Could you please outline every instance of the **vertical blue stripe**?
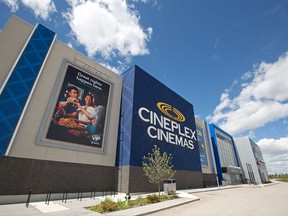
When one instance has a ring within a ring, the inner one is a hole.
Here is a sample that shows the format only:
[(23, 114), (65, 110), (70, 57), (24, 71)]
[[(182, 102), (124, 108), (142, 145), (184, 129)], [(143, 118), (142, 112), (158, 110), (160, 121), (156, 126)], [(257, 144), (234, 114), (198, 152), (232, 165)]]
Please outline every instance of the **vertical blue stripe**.
[(7, 149), (22, 112), (24, 108), (30, 93), (32, 89), (41, 67), (49, 50), (49, 49), (52, 44), (55, 33), (45, 27), (41, 25), (38, 25), (30, 39), (28, 43), (14, 69), (7, 83), (0, 96), (0, 155), (4, 155)]
[(135, 67), (132, 67), (122, 74), (123, 81), (122, 90), (121, 113), (119, 136), (117, 149), (118, 153), (116, 160), (116, 165), (121, 166), (126, 166), (130, 165), (131, 155), (132, 123), (132, 117), (134, 91), (135, 71)]
[[(223, 177), (220, 159), (218, 148), (218, 146), (216, 134), (215, 127), (217, 127), (213, 124), (209, 124), (210, 129), (210, 133), (211, 137), (212, 145), (214, 153), (215, 160), (217, 172), (219, 183), (219, 185), (222, 185)], [(217, 128), (218, 130), (218, 127)]]

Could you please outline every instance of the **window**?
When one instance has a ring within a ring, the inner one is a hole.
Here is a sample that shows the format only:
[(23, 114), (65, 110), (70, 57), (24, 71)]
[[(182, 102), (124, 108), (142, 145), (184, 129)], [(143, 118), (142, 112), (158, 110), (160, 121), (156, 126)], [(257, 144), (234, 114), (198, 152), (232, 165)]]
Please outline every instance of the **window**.
[(216, 134), (218, 146), (218, 148), (221, 164), (222, 167), (227, 167), (230, 165), (234, 166), (238, 166), (236, 159), (236, 156), (234, 152), (232, 140), (227, 137), (217, 133)]

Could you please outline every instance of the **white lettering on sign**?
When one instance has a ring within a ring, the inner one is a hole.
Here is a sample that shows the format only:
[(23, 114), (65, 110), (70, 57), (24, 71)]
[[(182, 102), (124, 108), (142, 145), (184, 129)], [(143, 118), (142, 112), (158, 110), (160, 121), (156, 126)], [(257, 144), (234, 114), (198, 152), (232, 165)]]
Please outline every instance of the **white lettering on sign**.
[(160, 141), (164, 141), (168, 143), (186, 148), (190, 149), (194, 149), (194, 142), (197, 141), (196, 136), (196, 132), (189, 128), (190, 127), (183, 126), (179, 123), (162, 115), (160, 116), (156, 113), (144, 107), (140, 107), (138, 111), (139, 116), (142, 121), (150, 124), (147, 128), (147, 133), (152, 139), (156, 139)]

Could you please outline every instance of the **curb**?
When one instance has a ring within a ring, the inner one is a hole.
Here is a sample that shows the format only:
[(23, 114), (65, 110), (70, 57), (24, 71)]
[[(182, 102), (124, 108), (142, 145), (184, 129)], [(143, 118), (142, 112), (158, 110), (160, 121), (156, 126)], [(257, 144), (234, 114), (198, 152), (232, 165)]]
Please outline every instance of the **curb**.
[(180, 198), (173, 200), (164, 201), (159, 203), (152, 204), (144, 206), (137, 207), (115, 212), (107, 213), (103, 214), (106, 216), (141, 216), (149, 214), (163, 210), (186, 204), (192, 202), (201, 200), (197, 197), (193, 198), (181, 198), (180, 196)]

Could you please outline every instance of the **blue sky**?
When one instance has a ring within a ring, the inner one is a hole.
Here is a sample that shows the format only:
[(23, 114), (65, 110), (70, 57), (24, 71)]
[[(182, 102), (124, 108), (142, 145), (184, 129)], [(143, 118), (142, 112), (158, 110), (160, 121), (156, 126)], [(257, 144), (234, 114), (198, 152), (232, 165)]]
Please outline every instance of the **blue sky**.
[(57, 39), (79, 51), (119, 74), (135, 64), (136, 64), (193, 104), (195, 113), (198, 118), (214, 123), (235, 137), (240, 136), (248, 136), (261, 147), (269, 173), (288, 173), (288, 28), (288, 1), (284, 0), (145, 0), (40, 0), (0, 0), (0, 30), (13, 14), (31, 24), (40, 23), (56, 32)]

